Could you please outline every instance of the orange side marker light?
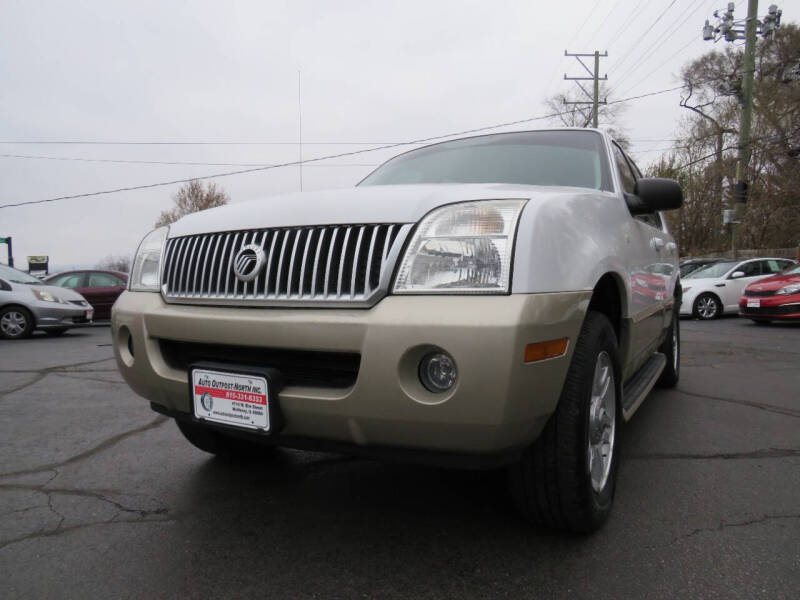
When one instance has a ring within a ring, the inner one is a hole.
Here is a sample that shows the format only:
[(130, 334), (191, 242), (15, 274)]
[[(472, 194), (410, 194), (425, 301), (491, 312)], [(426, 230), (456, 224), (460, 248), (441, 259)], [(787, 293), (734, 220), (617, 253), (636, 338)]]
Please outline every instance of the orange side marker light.
[(563, 356), (566, 352), (569, 340), (567, 337), (558, 339), (526, 345), (524, 359), (526, 363), (530, 363), (557, 357)]

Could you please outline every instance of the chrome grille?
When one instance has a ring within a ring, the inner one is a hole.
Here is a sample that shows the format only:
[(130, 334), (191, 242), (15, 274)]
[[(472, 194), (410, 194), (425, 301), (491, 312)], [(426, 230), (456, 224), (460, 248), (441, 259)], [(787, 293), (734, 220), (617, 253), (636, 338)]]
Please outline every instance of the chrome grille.
[[(294, 227), (201, 234), (168, 239), (165, 251), (161, 280), (162, 294), (168, 302), (203, 304), (267, 305), (294, 303), (329, 305), (333, 303), (370, 305), (385, 295), (395, 261), (411, 225), (403, 224), (366, 224), (356, 225)], [(265, 263), (252, 281), (242, 281), (234, 275), (233, 258), (241, 248), (252, 243), (264, 251)]]

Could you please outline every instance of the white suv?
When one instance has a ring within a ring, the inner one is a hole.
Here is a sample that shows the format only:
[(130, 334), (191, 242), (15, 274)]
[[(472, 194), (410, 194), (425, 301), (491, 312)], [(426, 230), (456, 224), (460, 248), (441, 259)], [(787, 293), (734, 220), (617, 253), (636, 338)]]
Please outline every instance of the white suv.
[(529, 519), (576, 531), (596, 530), (610, 511), (620, 456), (618, 441), (621, 422), (630, 418), (654, 384), (675, 385), (679, 374), (678, 251), (658, 211), (680, 207), (683, 195), (676, 181), (645, 178), (604, 131), (574, 129), (519, 132), (466, 138), (412, 150), (385, 163), (353, 189), (285, 195), (207, 210), (147, 234), (137, 251), (127, 292), (116, 301), (112, 317), (114, 349), (122, 376), (158, 412), (170, 415), (191, 444), (214, 454), (252, 457), (280, 445), (464, 467), (508, 467), (513, 495)]

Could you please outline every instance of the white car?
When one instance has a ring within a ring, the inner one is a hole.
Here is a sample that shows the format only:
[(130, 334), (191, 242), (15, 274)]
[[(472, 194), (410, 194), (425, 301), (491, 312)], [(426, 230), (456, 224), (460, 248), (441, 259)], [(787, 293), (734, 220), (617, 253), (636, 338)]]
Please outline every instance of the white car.
[(738, 313), (740, 299), (747, 285), (759, 279), (776, 274), (794, 262), (790, 260), (777, 258), (757, 258), (740, 261), (736, 260), (723, 260), (691, 273), (683, 279), (680, 315), (691, 316), (705, 320), (714, 319), (726, 313)]
[(643, 177), (616, 142), (600, 130), (574, 129), (506, 133), (453, 140), (414, 150), (389, 160), (354, 188), (285, 195), (198, 212), (148, 234), (137, 251), (128, 288), (111, 308), (114, 351), (123, 378), (159, 412), (173, 418), (188, 441), (208, 453), (253, 459), (269, 448), (284, 446), (468, 467), (507, 466), (513, 499), (528, 519), (575, 531), (594, 531), (612, 508), (619, 454), (618, 428), (632, 416), (655, 384), (671, 388), (679, 381), (678, 249), (659, 212), (681, 207), (683, 195), (677, 181)]

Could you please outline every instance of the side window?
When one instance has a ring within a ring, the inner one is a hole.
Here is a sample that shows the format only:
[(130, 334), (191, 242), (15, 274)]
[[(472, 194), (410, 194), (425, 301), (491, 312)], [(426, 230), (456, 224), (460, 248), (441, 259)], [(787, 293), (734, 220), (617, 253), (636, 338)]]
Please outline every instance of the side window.
[(622, 151), (616, 144), (612, 144), (614, 157), (621, 178), (624, 191), (630, 193), (634, 193), (635, 180), (635, 176)]
[(737, 270), (744, 271), (745, 277), (749, 277), (758, 276), (762, 274), (762, 261), (754, 261), (741, 265)]
[(105, 273), (94, 272), (90, 274), (88, 287), (110, 287), (122, 285), (121, 281), (113, 275)]
[[(636, 180), (642, 177), (641, 172), (632, 160), (624, 154), (620, 148), (614, 143), (613, 148), (616, 162), (621, 176), (624, 190), (629, 193), (633, 193)], [(657, 229), (662, 229), (662, 223), (659, 213), (646, 213), (648, 214), (635, 215), (637, 219)]]
[(791, 261), (785, 260), (781, 260), (777, 261), (769, 261), (772, 262), (776, 262), (777, 264), (778, 271), (772, 271), (776, 273), (781, 271), (794, 264), (796, 264)]
[(57, 278), (53, 280), (51, 284), (54, 285), (67, 288), (73, 288), (82, 287), (83, 279), (84, 279), (83, 274), (77, 273), (79, 274), (67, 274)]

